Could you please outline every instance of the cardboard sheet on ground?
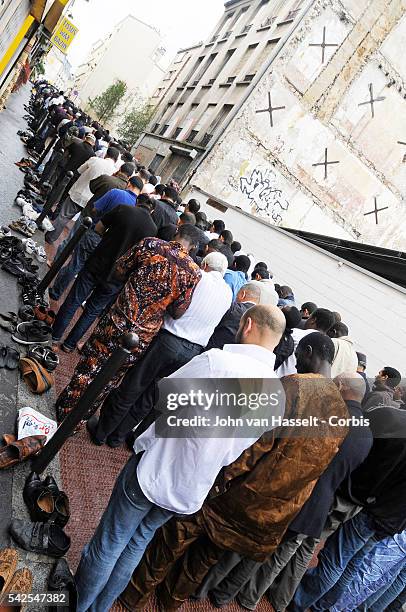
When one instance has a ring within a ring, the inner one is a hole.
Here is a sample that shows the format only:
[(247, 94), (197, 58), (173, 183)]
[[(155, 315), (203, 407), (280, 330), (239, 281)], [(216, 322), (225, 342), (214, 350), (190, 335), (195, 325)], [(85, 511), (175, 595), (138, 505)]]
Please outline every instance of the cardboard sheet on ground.
[(47, 442), (51, 439), (57, 428), (57, 422), (46, 417), (39, 412), (30, 407), (26, 407), (19, 409), (18, 420), (18, 441), (29, 436), (43, 435), (47, 435)]

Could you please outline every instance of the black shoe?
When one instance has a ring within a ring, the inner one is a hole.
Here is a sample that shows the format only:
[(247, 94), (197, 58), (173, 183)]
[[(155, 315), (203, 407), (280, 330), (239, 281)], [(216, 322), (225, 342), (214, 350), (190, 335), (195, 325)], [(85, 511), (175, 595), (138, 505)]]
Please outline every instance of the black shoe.
[(61, 527), (63, 527), (68, 523), (70, 516), (69, 501), (68, 496), (64, 492), (60, 490), (55, 480), (52, 476), (47, 476), (44, 481), (44, 486), (51, 492), (54, 499), (55, 506), (55, 510), (53, 518), (54, 522)]
[(27, 477), (23, 492), (23, 498), (29, 510), (30, 516), (33, 521), (44, 522), (51, 520), (55, 511), (55, 505), (52, 493), (40, 479), (34, 471)]
[(92, 442), (97, 446), (101, 446), (105, 444), (105, 440), (100, 440), (97, 436), (97, 432), (99, 420), (97, 416), (93, 415), (86, 423), (86, 427), (89, 434)]
[(28, 305), (23, 306), (19, 308), (18, 315), (18, 316), (22, 322), (26, 322), (31, 321), (35, 319), (35, 315), (33, 307)]
[(9, 259), (9, 260), (2, 264), (2, 269), (17, 277), (23, 277), (27, 280), (33, 280), (38, 278), (34, 273), (27, 269), (28, 266), (17, 260), (13, 259)]
[(49, 342), (52, 331), (50, 327), (43, 322), (39, 321), (21, 322), (17, 327), (16, 332), (12, 334), (12, 339), (19, 343), (27, 345), (32, 344), (45, 344)]
[(20, 547), (28, 551), (46, 555), (57, 558), (62, 557), (67, 553), (70, 547), (70, 539), (59, 526), (52, 523), (45, 524), (40, 522), (36, 522), (32, 523), (29, 521), (18, 519), (13, 519), (9, 529), (11, 535)]
[(68, 597), (67, 596), (68, 605), (64, 606), (59, 605), (58, 607), (48, 606), (48, 612), (72, 612), (77, 610), (77, 601), (78, 597), (76, 585), (74, 578), (65, 559), (59, 559), (52, 570), (48, 580), (48, 588), (49, 592), (62, 593), (67, 593)]

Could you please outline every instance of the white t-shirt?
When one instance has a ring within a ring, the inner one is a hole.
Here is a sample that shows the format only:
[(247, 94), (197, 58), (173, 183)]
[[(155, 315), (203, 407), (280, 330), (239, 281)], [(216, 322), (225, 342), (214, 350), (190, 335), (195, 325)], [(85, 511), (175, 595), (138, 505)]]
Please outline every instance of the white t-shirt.
[[(254, 443), (259, 438), (239, 438), (232, 436), (228, 438), (207, 437), (177, 438), (155, 437), (155, 423), (135, 440), (134, 449), (135, 453), (145, 451), (138, 464), (137, 471), (139, 484), (144, 494), (151, 502), (170, 511), (181, 514), (192, 514), (200, 509), (220, 470), (237, 459), (243, 451)], [(276, 375), (273, 369), (275, 356), (271, 351), (256, 345), (237, 344), (224, 346), (223, 350), (213, 349), (199, 355), (168, 378), (185, 378), (189, 379), (204, 378), (256, 378), (275, 379)], [(275, 416), (283, 416), (284, 409), (275, 408)]]
[(174, 319), (168, 315), (165, 316), (163, 328), (174, 335), (205, 347), (213, 333), (215, 328), (230, 307), (232, 302), (232, 292), (229, 286), (225, 282), (222, 276), (219, 272), (212, 271), (208, 272), (202, 271), (202, 276), (193, 293), (191, 304), (184, 314), (178, 319)]
[(93, 196), (89, 186), (90, 181), (103, 175), (113, 175), (115, 172), (115, 163), (111, 158), (103, 159), (96, 157), (90, 157), (78, 170), (80, 176), (69, 191), (69, 197), (78, 205), (83, 208), (85, 207), (87, 203)]

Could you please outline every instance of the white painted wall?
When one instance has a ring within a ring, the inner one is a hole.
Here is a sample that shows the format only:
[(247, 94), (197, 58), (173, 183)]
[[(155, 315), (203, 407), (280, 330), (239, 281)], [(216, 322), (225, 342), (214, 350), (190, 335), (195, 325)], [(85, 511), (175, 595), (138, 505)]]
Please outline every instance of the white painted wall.
[(81, 86), (80, 96), (82, 103), (86, 103), (89, 98), (93, 98), (101, 93), (117, 79), (125, 80), (130, 91), (138, 88), (144, 97), (151, 97), (164, 73), (154, 60), (154, 53), (161, 44), (161, 37), (155, 30), (129, 15), (113, 32), (110, 40), (105, 41), (106, 45), (96, 67), (92, 69), (88, 79)]
[[(212, 150), (193, 175), (193, 183), (214, 196), (277, 225), (354, 240), (391, 249), (406, 251), (406, 144), (406, 100), (406, 63), (403, 58), (406, 35), (406, 0), (346, 0), (342, 2), (317, 0), (309, 3), (310, 8), (296, 30), (261, 77), (248, 98)], [(273, 107), (283, 107), (273, 112), (273, 126), (267, 111), (270, 93)], [(329, 162), (327, 177), (321, 165), (327, 148)], [(373, 113), (368, 101), (371, 83), (375, 100)], [(324, 59), (320, 45), (324, 31), (327, 44)], [(377, 222), (373, 213), (375, 199), (380, 210)]]
[(406, 376), (406, 327), (405, 323), (406, 303), (406, 290), (396, 287), (391, 283), (338, 258), (266, 222), (232, 207), (224, 213), (206, 204), (208, 196), (193, 187), (188, 192), (186, 199), (193, 197), (200, 202), (209, 219), (224, 219), (227, 228), (231, 230), (235, 239), (241, 242), (244, 252), (253, 254), (256, 261), (266, 261), (273, 272), (275, 282), (288, 285), (293, 288), (299, 309), (304, 301), (314, 301), (320, 307), (324, 307), (341, 313), (343, 321), (348, 325), (351, 337), (356, 344), (356, 350), (366, 353), (368, 361), (368, 374), (371, 378), (385, 365), (397, 368), (402, 374)]

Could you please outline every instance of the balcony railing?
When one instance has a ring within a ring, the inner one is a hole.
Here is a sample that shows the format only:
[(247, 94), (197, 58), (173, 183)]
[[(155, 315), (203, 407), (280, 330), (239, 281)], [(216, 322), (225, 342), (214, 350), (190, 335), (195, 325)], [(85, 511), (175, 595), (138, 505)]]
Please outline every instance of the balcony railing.
[(252, 24), (249, 24), (245, 26), (244, 27), (241, 33), (243, 33), (244, 34), (249, 32), (252, 27)]

